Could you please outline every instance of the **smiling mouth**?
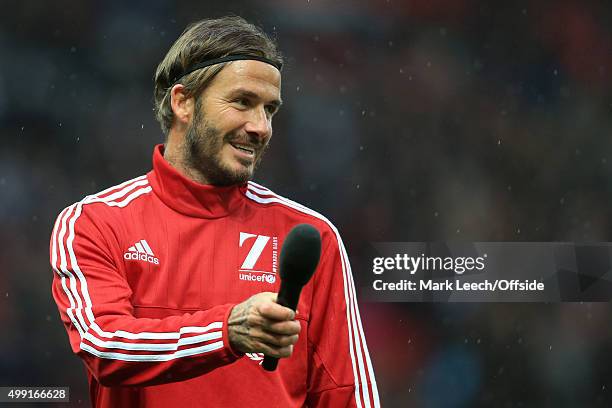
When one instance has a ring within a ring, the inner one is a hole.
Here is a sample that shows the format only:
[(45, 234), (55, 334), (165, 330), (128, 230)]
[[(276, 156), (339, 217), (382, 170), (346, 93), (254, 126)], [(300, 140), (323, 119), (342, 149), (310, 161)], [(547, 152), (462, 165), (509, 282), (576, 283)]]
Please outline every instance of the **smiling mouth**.
[(253, 156), (255, 155), (255, 149), (251, 147), (245, 145), (239, 144), (231, 143), (229, 144), (237, 150), (243, 153), (248, 155)]

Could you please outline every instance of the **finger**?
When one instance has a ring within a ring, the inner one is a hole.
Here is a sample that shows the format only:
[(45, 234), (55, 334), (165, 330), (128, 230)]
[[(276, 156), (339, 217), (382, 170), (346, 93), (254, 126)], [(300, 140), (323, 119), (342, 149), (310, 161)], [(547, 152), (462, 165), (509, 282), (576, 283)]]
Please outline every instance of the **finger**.
[(282, 347), (277, 349), (278, 356), (276, 357), (279, 358), (286, 358), (291, 356), (293, 352), (294, 346), (292, 345), (284, 347)]
[(294, 345), (292, 345), (281, 347), (276, 347), (268, 345), (262, 342), (259, 346), (259, 352), (261, 352), (267, 356), (278, 358), (283, 358), (290, 357), (292, 354)]
[(265, 329), (264, 330), (272, 334), (279, 335), (294, 335), (299, 334), (301, 330), (301, 324), (297, 321), (283, 321), (279, 322), (275, 321), (268, 321), (261, 326)]
[(276, 303), (277, 299), (277, 294), (272, 292), (261, 292), (253, 296), (259, 300), (260, 301), (268, 301)]
[(251, 332), (251, 336), (255, 341), (259, 343), (263, 343), (271, 347), (284, 347), (296, 344), (299, 338), (298, 334), (294, 335), (278, 335), (269, 333), (259, 329), (256, 329)]
[(289, 335), (298, 334), (301, 329), (300, 323), (296, 320), (282, 320), (270, 319), (259, 313), (252, 313), (247, 316), (246, 321), (249, 327), (260, 327), (269, 332), (282, 335)]
[(280, 321), (290, 320), (294, 320), (295, 316), (295, 312), (288, 308), (275, 303), (270, 302), (266, 302), (259, 305), (258, 311), (264, 318)]

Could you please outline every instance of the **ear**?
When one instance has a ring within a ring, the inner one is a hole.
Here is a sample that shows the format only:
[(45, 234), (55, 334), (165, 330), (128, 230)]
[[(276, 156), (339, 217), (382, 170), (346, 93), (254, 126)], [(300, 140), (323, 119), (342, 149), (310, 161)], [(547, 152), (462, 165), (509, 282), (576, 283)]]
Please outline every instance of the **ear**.
[(184, 85), (180, 84), (175, 84), (170, 91), (171, 101), (171, 105), (175, 120), (178, 125), (186, 126), (192, 118), (194, 110), (194, 98), (186, 95)]

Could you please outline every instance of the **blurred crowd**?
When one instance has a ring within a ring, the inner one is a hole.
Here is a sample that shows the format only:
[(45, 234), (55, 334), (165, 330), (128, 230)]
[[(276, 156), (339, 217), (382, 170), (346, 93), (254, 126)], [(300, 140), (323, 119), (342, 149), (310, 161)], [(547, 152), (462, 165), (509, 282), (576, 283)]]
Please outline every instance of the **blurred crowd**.
[[(328, 216), (341, 231), (353, 264), (358, 288), (370, 282), (359, 255), (374, 241), (611, 241), (612, 163), (612, 8), (604, 2), (492, 2), (472, 0), (306, 0), (290, 1), (270, 0), (209, 2), (123, 1), (92, 2), (71, 0), (47, 2), (7, 0), (0, 18), (0, 260), (0, 326), (0, 385), (70, 385), (73, 405), (89, 405), (83, 365), (71, 353), (50, 292), (49, 237), (57, 213), (81, 197), (149, 171), (153, 145), (165, 139), (152, 114), (153, 72), (163, 55), (190, 21), (236, 13), (259, 25), (278, 40), (286, 60), (283, 75), (283, 107), (275, 119), (272, 143), (255, 180)], [(612, 403), (610, 304), (452, 304), (362, 303), (361, 313), (384, 407), (609, 407)]]

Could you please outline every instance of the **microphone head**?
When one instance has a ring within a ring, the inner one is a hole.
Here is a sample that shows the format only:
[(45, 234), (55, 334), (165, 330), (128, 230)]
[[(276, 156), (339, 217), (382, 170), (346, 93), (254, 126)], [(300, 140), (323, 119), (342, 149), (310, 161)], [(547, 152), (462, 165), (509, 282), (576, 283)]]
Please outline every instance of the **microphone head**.
[(291, 284), (303, 286), (309, 281), (315, 270), (319, 261), (321, 249), (321, 238), (318, 230), (309, 224), (299, 224), (292, 229), (287, 236), (282, 246), (280, 258), (280, 276), (282, 280)]

